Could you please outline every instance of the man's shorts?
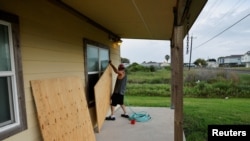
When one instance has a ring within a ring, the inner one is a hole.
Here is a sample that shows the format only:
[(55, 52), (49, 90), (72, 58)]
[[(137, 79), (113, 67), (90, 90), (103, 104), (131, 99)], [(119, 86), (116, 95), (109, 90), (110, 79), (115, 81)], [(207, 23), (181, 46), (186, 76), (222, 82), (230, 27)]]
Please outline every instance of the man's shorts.
[(117, 104), (121, 105), (125, 104), (123, 103), (124, 97), (125, 96), (118, 93), (113, 93), (113, 95), (111, 97), (111, 105), (113, 106), (117, 106)]

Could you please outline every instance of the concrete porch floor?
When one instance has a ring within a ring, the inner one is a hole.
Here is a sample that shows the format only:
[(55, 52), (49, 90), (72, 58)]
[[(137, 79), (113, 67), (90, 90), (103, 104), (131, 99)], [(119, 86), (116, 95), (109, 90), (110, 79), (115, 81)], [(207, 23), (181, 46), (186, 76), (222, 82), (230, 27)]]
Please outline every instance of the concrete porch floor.
[[(174, 139), (174, 110), (169, 108), (169, 107), (162, 108), (158, 107), (127, 107), (127, 111), (129, 115), (133, 113), (133, 111), (137, 113), (142, 112), (146, 112), (151, 116), (151, 120), (144, 122), (136, 122), (135, 124), (131, 124), (129, 120), (129, 119), (121, 117), (122, 112), (123, 113), (121, 108), (117, 109), (115, 113), (116, 119), (115, 121), (104, 121), (103, 127), (101, 129), (99, 133), (95, 132), (96, 140), (97, 141), (173, 141)], [(184, 141), (185, 141), (185, 137), (184, 136)]]

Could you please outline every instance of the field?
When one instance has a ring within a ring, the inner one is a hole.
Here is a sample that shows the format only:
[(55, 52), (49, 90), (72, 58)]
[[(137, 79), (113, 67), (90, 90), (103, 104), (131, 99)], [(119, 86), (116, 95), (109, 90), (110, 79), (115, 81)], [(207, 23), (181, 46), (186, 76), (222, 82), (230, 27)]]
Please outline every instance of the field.
[[(209, 99), (205, 98), (184, 98), (184, 130), (186, 137), (186, 141), (205, 141), (207, 137), (207, 126), (211, 124), (225, 125), (226, 124), (233, 125), (246, 124), (250, 125), (250, 109), (249, 107), (250, 103), (250, 99), (237, 98), (229, 99), (223, 99), (213, 98)], [(157, 107), (169, 107), (170, 103), (170, 97), (162, 97), (140, 96), (126, 96), (125, 103), (129, 106), (134, 106)]]
[[(183, 108), (184, 112), (184, 130), (187, 141), (205, 141), (207, 138), (207, 126), (211, 124), (250, 124), (250, 107), (249, 109), (250, 101), (250, 75), (240, 75), (223, 72), (224, 71), (216, 72), (213, 77), (211, 71), (201, 73), (203, 78), (199, 77), (200, 69), (198, 75), (195, 72), (185, 71), (184, 98), (184, 104)], [(128, 106), (138, 106), (161, 107), (170, 107), (170, 97), (171, 91), (170, 87), (171, 77), (169, 69), (162, 69), (160, 70), (156, 70), (152, 72), (143, 70), (145, 71), (128, 72), (128, 83), (125, 101)], [(198, 78), (200, 83), (196, 83)], [(212, 78), (214, 79), (207, 79)]]

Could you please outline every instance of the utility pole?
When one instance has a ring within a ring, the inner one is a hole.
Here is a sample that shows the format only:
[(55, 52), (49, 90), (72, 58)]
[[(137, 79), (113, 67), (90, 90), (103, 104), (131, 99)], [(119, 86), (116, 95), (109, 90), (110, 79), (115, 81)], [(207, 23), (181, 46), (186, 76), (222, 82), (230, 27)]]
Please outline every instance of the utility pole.
[(191, 36), (191, 40), (190, 45), (191, 43), (190, 48), (190, 54), (189, 65), (189, 69), (190, 71), (191, 61), (192, 49), (192, 46), (193, 36)]

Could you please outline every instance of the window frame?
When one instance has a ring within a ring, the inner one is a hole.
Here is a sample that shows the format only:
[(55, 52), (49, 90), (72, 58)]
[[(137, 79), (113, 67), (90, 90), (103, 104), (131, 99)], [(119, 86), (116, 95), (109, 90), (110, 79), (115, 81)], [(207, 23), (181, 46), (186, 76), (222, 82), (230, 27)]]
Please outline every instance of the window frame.
[[(10, 40), (12, 39), (11, 43), (10, 48), (12, 51), (11, 62), (12, 60), (12, 65), (11, 67), (15, 69), (13, 70), (12, 70), (14, 74), (14, 78), (12, 80), (12, 87), (15, 87), (14, 91), (12, 92), (13, 94), (14, 100), (14, 107), (17, 109), (14, 109), (14, 116), (15, 122), (5, 126), (1, 127), (0, 128), (0, 140), (4, 139), (20, 132), (27, 129), (27, 120), (25, 102), (24, 86), (23, 79), (22, 61), (21, 54), (20, 42), (19, 29), (19, 20), (18, 16), (8, 13), (4, 11), (0, 10), (0, 19), (1, 21), (9, 23), (11, 28), (11, 32), (12, 38), (8, 39)], [(5, 74), (3, 73), (0, 75), (2, 76)]]
[[(89, 80), (88, 75), (91, 74), (98, 74), (100, 79), (100, 77), (105, 70), (106, 69), (102, 70), (100, 62), (100, 50), (103, 49), (108, 51), (108, 57), (110, 60), (110, 48), (107, 46), (103, 44), (99, 43), (95, 41), (84, 38), (83, 40), (84, 44), (84, 50), (83, 48), (84, 54), (84, 58), (85, 62), (84, 60), (85, 72), (85, 81), (86, 87), (85, 89), (87, 101), (89, 107), (94, 107), (95, 105), (95, 100), (89, 99), (90, 95), (89, 94), (89, 83), (88, 78)], [(88, 62), (87, 49), (88, 45), (94, 46), (94, 47), (98, 48), (98, 59), (99, 63), (98, 66), (99, 70), (97, 71), (89, 72), (88, 69)]]

